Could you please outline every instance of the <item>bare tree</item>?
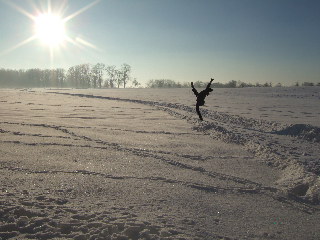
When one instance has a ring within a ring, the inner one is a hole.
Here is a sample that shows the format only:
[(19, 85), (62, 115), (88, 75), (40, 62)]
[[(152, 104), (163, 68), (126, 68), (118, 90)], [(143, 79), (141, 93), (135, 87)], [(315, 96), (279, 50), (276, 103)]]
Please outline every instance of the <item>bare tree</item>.
[(59, 69), (56, 69), (56, 75), (57, 87), (59, 86), (60, 88), (64, 87), (65, 79), (66, 77), (65, 70), (61, 68), (57, 68)]
[(102, 85), (103, 70), (105, 69), (105, 65), (103, 63), (99, 63), (93, 66), (91, 71), (92, 77), (93, 87), (96, 88), (98, 86), (100, 89)]
[(119, 88), (122, 83), (122, 72), (119, 70), (115, 70), (116, 80), (115, 80), (117, 84), (118, 88)]
[[(74, 67), (70, 67), (67, 73), (67, 77), (68, 85), (74, 87), (78, 88), (80, 84), (80, 77), (79, 66), (72, 66)], [(46, 77), (48, 77), (48, 80), (47, 80), (49, 83), (50, 75), (50, 70), (46, 70)]]
[(82, 87), (85, 88), (87, 88), (91, 87), (91, 73), (90, 64), (82, 64), (80, 68), (81, 73), (81, 77), (83, 85)]
[(138, 82), (136, 78), (134, 78), (132, 82), (132, 85), (135, 87), (137, 87), (141, 85), (142, 84)]
[(97, 66), (98, 70), (98, 84), (99, 88), (101, 88), (103, 79), (103, 71), (105, 68), (105, 64), (101, 63), (96, 64), (99, 66)]
[(122, 78), (121, 81), (123, 84), (125, 89), (126, 84), (131, 80), (130, 78), (131, 68), (128, 64), (124, 63), (122, 66), (120, 71), (121, 77)]
[(105, 69), (109, 77), (110, 86), (112, 89), (114, 81), (116, 81), (117, 70), (115, 68), (117, 67), (113, 65), (109, 66), (108, 65)]
[(92, 84), (93, 86), (91, 87), (96, 88), (97, 86), (98, 76), (98, 72), (97, 65), (94, 65), (91, 69), (91, 74)]

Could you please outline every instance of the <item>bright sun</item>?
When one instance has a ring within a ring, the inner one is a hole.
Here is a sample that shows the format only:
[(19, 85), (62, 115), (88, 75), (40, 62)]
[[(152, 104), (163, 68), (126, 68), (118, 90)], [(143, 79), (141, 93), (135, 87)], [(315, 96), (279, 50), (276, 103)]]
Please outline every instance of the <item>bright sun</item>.
[(61, 21), (58, 16), (51, 15), (47, 14), (48, 15), (39, 15), (35, 20), (36, 24), (37, 36), (41, 39), (43, 43), (53, 45), (58, 44), (62, 40), (64, 36), (64, 32), (63, 25)]
[[(26, 16), (34, 21), (34, 26), (35, 34), (23, 40), (19, 43), (15, 45), (3, 52), (0, 52), (0, 56), (4, 54), (8, 53), (36, 39), (41, 39), (42, 42), (50, 47), (50, 56), (51, 66), (53, 63), (53, 56), (54, 52), (53, 49), (58, 49), (59, 45), (63, 43), (64, 40), (73, 44), (78, 47), (82, 48), (84, 46), (91, 47), (89, 48), (97, 49), (94, 45), (78, 37), (74, 39), (67, 35), (64, 29), (64, 24), (71, 19), (77, 16), (88, 9), (92, 7), (102, 0), (95, 0), (77, 11), (62, 19), (60, 18), (62, 17), (61, 12), (65, 12), (67, 0), (64, 0), (62, 5), (60, 7), (59, 11), (53, 13), (51, 7), (51, 0), (46, 0), (47, 4), (47, 11), (43, 12), (33, 2), (35, 1), (28, 1), (33, 5), (34, 9), (39, 15), (36, 16), (28, 12), (23, 8), (12, 2), (15, 1), (4, 0), (0, 0), (0, 3), (3, 2), (14, 9)], [(56, 2), (62, 2), (60, 1), (53, 1)]]

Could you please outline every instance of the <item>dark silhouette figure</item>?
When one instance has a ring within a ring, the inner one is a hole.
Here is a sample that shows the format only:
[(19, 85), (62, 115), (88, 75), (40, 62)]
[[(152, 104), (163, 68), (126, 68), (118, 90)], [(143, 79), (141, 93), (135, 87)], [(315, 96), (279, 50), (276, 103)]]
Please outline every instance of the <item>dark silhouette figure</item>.
[(203, 106), (205, 103), (204, 99), (209, 95), (209, 93), (213, 91), (213, 90), (214, 89), (210, 88), (211, 84), (214, 79), (212, 77), (211, 80), (208, 84), (205, 90), (204, 90), (199, 93), (198, 92), (194, 87), (193, 82), (191, 82), (192, 91), (193, 91), (197, 98), (196, 108), (197, 114), (198, 114), (201, 121), (203, 121), (203, 119), (199, 109), (199, 106)]

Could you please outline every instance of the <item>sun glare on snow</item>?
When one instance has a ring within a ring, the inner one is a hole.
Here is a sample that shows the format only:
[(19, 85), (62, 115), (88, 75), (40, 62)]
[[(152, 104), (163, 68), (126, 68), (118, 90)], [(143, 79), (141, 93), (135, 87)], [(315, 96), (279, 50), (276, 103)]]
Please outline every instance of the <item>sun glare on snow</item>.
[(60, 43), (64, 36), (64, 32), (63, 25), (61, 21), (58, 16), (56, 16), (47, 14), (45, 15), (40, 15), (35, 19), (37, 35), (42, 41), (43, 43), (53, 45)]

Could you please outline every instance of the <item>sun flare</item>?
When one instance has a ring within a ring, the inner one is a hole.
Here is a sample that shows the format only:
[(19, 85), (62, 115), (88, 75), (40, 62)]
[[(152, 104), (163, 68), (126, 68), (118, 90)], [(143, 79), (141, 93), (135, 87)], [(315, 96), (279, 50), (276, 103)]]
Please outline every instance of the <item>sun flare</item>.
[(40, 15), (35, 19), (37, 35), (42, 41), (43, 43), (53, 45), (60, 43), (64, 36), (64, 30), (62, 22), (59, 18), (60, 17), (56, 16), (47, 14), (45, 15)]
[(23, 8), (16, 4), (12, 1), (6, 0), (0, 0), (2, 2), (24, 15), (33, 20), (35, 34), (23, 40), (19, 43), (9, 48), (5, 52), (0, 52), (0, 56), (11, 52), (25, 45), (34, 40), (39, 39), (45, 44), (49, 46), (50, 52), (50, 57), (51, 67), (53, 66), (54, 54), (54, 49), (58, 49), (64, 40), (82, 49), (85, 47), (89, 47), (93, 49), (98, 50), (98, 48), (91, 43), (82, 39), (79, 36), (75, 39), (71, 38), (66, 32), (64, 28), (64, 24), (71, 19), (79, 15), (83, 12), (92, 7), (102, 0), (96, 0), (92, 2), (75, 12), (62, 19), (61, 20), (62, 14), (60, 14), (66, 10), (66, 6), (67, 0), (64, 0), (58, 11), (52, 12), (51, 4), (51, 0), (47, 0), (47, 11), (41, 11), (39, 7), (34, 3), (30, 0), (30, 4), (34, 7), (34, 10), (40, 15), (34, 15), (30, 13)]

